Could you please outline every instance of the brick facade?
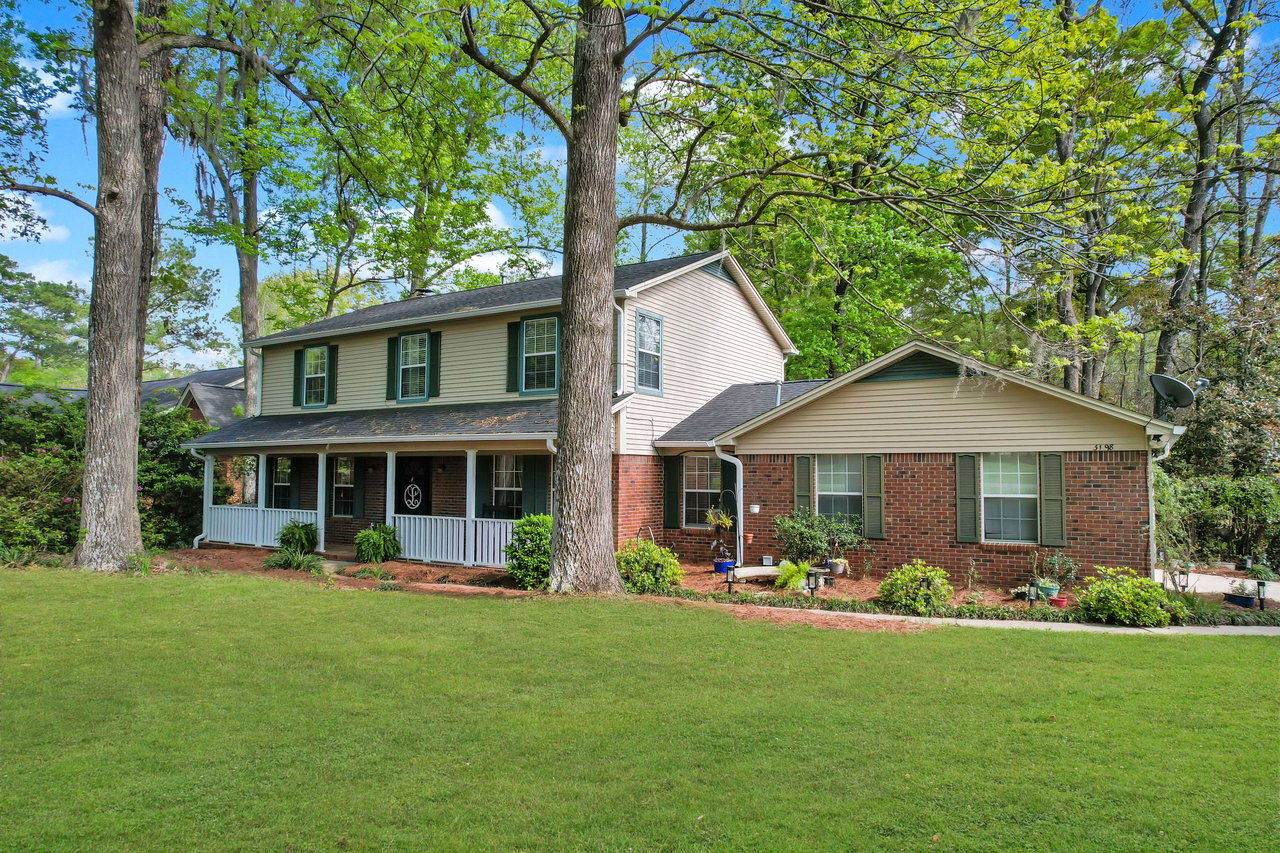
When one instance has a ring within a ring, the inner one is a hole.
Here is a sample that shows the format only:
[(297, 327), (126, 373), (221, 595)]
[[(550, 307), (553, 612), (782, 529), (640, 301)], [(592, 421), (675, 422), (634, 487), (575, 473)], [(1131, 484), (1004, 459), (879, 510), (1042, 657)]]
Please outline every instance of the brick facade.
[(614, 454), (613, 459), (613, 504), (615, 537), (618, 545), (630, 538), (641, 536), (648, 539), (650, 530), (660, 544), (665, 544), (663, 525), (663, 462), (661, 457), (649, 455), (634, 455)]
[[(355, 534), (373, 525), (385, 523), (386, 493), (386, 456), (364, 456), (356, 455), (354, 460), (358, 481), (363, 477), (363, 511), (359, 517), (347, 517), (327, 516), (325, 522), (326, 546), (354, 544)], [(335, 456), (330, 455), (328, 463), (332, 467)]]
[[(1027, 581), (1034, 553), (1051, 554), (1056, 548), (1035, 545), (957, 542), (955, 534), (955, 462), (952, 453), (886, 454), (884, 470), (885, 537), (849, 555), (852, 570), (878, 576), (917, 556), (962, 578), (972, 565), (983, 581), (1012, 586)], [(1143, 572), (1150, 569), (1148, 543), (1147, 453), (1141, 451), (1066, 452), (1067, 546), (1061, 550), (1090, 571), (1094, 565), (1129, 566)], [(748, 513), (745, 531), (752, 541), (746, 546), (746, 562), (757, 563), (765, 553), (780, 559), (779, 545), (773, 535), (773, 516), (792, 511), (794, 499), (794, 460), (790, 455), (744, 455), (745, 477), (744, 505), (760, 504), (759, 514)]]

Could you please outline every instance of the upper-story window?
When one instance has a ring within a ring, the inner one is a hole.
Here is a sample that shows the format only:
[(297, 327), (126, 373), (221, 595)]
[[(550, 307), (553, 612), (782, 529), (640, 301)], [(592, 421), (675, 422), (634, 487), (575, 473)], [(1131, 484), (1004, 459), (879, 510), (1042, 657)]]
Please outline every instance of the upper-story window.
[(329, 349), (327, 345), (305, 348), (303, 357), (304, 371), (302, 405), (307, 406), (323, 406), (327, 404), (328, 373), (329, 369), (328, 359)]
[(1005, 452), (1001, 453), (983, 453), (982, 458), (982, 500), (983, 536), (984, 540), (1033, 543), (1038, 541), (1039, 492), (1039, 479), (1036, 453)]
[(638, 311), (636, 317), (636, 385), (638, 390), (656, 392), (661, 392), (662, 386), (663, 321), (661, 317), (645, 312)]
[(399, 359), (398, 396), (400, 400), (419, 400), (426, 399), (428, 394), (428, 368), (429, 336), (427, 332), (402, 335), (399, 339)]
[(558, 350), (559, 338), (558, 327), (559, 317), (549, 317), (526, 319), (522, 325), (522, 390), (526, 392), (555, 391), (558, 386)]

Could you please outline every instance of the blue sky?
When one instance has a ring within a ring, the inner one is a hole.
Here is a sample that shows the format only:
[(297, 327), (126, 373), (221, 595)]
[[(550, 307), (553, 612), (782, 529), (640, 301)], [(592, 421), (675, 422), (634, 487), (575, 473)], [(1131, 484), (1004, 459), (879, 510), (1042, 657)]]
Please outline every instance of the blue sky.
[[(73, 282), (88, 289), (92, 266), (91, 249), (92, 223), (87, 214), (62, 201), (49, 198), (36, 201), (49, 226), (39, 243), (26, 241), (0, 230), (0, 252), (14, 258), (22, 268), (44, 279)], [(83, 123), (67, 99), (58, 99), (48, 113), (48, 167), (63, 188), (73, 189), (92, 201), (96, 172), (92, 123)], [(181, 197), (191, 198), (195, 177), (191, 153), (172, 140), (167, 145), (161, 171), (161, 218), (175, 212), (164, 191), (171, 188)], [(221, 281), (217, 301), (210, 308), (211, 317), (220, 318), (234, 305), (237, 281), (235, 258), (230, 247), (197, 245), (197, 264), (218, 271)], [(25, 2), (19, 10), (31, 27), (69, 27), (86, 10), (82, 4), (61, 2)], [(1266, 44), (1280, 39), (1280, 25), (1272, 23), (1262, 28), (1257, 35)], [(195, 353), (183, 360), (203, 366), (212, 363), (209, 354)], [(280, 259), (263, 259), (263, 275), (282, 267)], [(668, 240), (660, 252), (679, 252), (680, 239)], [(1143, 3), (1128, 7), (1126, 18), (1142, 15)], [(549, 143), (553, 156), (562, 156), (563, 146), (559, 139)], [(227, 334), (234, 340), (234, 329), (226, 323)]]

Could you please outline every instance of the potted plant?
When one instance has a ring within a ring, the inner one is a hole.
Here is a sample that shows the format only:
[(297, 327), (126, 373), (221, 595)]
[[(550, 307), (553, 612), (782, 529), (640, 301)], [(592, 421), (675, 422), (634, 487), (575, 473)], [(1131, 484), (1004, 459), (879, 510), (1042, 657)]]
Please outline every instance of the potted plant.
[(1245, 581), (1237, 581), (1231, 587), (1229, 591), (1224, 593), (1224, 598), (1227, 602), (1240, 607), (1250, 609), (1255, 606), (1257, 599), (1256, 593), (1250, 591)]
[(1032, 582), (1037, 588), (1040, 598), (1047, 599), (1057, 596), (1062, 587), (1052, 575), (1040, 575), (1033, 578)]
[(1070, 600), (1060, 592), (1075, 581), (1079, 567), (1076, 561), (1058, 550), (1043, 560), (1040, 573), (1033, 581), (1038, 588), (1040, 597), (1048, 599), (1053, 606), (1066, 609)]
[(713, 508), (707, 512), (705, 519), (707, 524), (711, 527), (714, 537), (711, 547), (714, 571), (720, 573), (727, 573), (734, 564), (733, 551), (729, 548), (730, 534), (734, 525), (734, 519), (730, 514), (722, 510)]

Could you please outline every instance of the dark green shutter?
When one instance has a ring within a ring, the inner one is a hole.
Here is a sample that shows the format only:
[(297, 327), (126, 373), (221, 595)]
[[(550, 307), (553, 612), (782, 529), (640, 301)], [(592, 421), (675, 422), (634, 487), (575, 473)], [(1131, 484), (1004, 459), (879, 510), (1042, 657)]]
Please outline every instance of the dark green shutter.
[(294, 509), (300, 509), (302, 472), (300, 470), (298, 458), (291, 458), (290, 473), (290, 487), (289, 508)]
[(549, 473), (550, 475), (549, 457), (542, 455), (529, 455), (522, 458), (522, 511), (523, 515), (544, 514), (548, 512)]
[(399, 337), (392, 337), (387, 339), (387, 373), (386, 400), (396, 400), (398, 396), (399, 347)]
[(354, 519), (364, 519), (365, 487), (365, 468), (367, 461), (362, 463), (361, 459), (354, 457), (352, 461), (353, 485), (353, 508), (352, 515)]
[(428, 346), (429, 350), (428, 358), (429, 362), (428, 371), (428, 397), (436, 397), (440, 395), (441, 360), (441, 331), (429, 332)]
[(326, 367), (327, 377), (327, 393), (326, 404), (331, 405), (335, 403), (337, 399), (336, 395), (337, 387), (338, 365), (338, 345), (329, 345), (327, 349), (328, 354)]
[(884, 507), (883, 456), (878, 454), (863, 454), (863, 516), (862, 521), (863, 535), (870, 539), (884, 539)]
[(1065, 486), (1063, 453), (1040, 453), (1039, 457), (1040, 473), (1040, 543), (1047, 546), (1063, 546), (1067, 545), (1065, 523)]
[(263, 495), (261, 503), (264, 508), (277, 508), (274, 504), (274, 488), (278, 459), (275, 457), (268, 457), (267, 462), (267, 475), (266, 480), (267, 494)]
[(736, 494), (737, 480), (737, 469), (735, 465), (725, 460), (721, 460), (721, 482), (722, 480), (720, 507), (722, 511), (736, 518), (738, 513)]
[(678, 456), (663, 457), (663, 527), (669, 529), (681, 528), (681, 491), (682, 459)]
[(493, 475), (493, 456), (478, 455), (476, 462), (475, 505), (475, 515), (479, 518), (493, 517), (492, 507), (490, 503), (492, 495), (491, 491)]
[(794, 509), (812, 511), (814, 507), (813, 498), (813, 456), (797, 455), (794, 461)]
[(325, 491), (325, 518), (334, 516), (333, 498), (336, 463), (336, 457), (326, 456), (323, 470), (319, 471), (318, 482)]
[(293, 406), (300, 407), (303, 401), (304, 361), (304, 349), (296, 349), (294, 353), (293, 396)]
[(956, 454), (956, 539), (962, 542), (980, 542), (979, 519), (979, 503), (978, 458), (976, 454)]
[(520, 338), (521, 330), (521, 322), (516, 321), (508, 323), (507, 376), (507, 385), (506, 390), (511, 393), (520, 391), (519, 372)]

